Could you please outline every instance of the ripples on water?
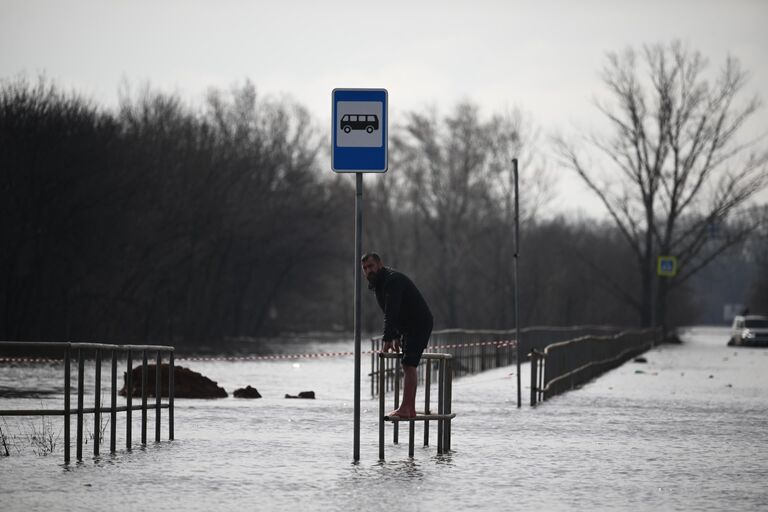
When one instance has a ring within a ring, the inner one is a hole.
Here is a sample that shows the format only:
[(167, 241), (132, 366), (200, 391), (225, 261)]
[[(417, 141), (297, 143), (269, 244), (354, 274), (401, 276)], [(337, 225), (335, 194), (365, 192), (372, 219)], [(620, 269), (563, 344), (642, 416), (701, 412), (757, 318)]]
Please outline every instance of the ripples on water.
[[(177, 400), (176, 440), (107, 456), (63, 468), (60, 452), (51, 457), (24, 455), (0, 459), (0, 509), (5, 510), (56, 510), (68, 507), (81, 510), (128, 509), (243, 510), (499, 510), (513, 508), (547, 510), (617, 509), (630, 510), (754, 510), (768, 507), (765, 479), (768, 457), (768, 351), (727, 348), (725, 330), (699, 329), (687, 335), (684, 346), (666, 346), (647, 353), (649, 365), (629, 363), (578, 390), (556, 398), (536, 409), (515, 407), (513, 366), (454, 381), (454, 395), (453, 454), (437, 457), (434, 447), (417, 446), (414, 460), (407, 458), (407, 444), (386, 446), (387, 462), (377, 462), (377, 401), (367, 400), (368, 382), (363, 383), (361, 464), (352, 465), (352, 358), (295, 362), (196, 363), (187, 365), (219, 382), (229, 391), (251, 383), (266, 397), (260, 400)], [(3, 397), (3, 407), (61, 407), (61, 367), (0, 368), (0, 385), (52, 390), (59, 394), (28, 400)], [(319, 398), (313, 401), (285, 400), (283, 394), (313, 389)], [(123, 443), (123, 414), (118, 416), (118, 447)], [(326, 346), (326, 351), (347, 350), (348, 345)], [(139, 421), (134, 422), (134, 439), (139, 439)], [(401, 429), (401, 439), (407, 441), (407, 429)]]

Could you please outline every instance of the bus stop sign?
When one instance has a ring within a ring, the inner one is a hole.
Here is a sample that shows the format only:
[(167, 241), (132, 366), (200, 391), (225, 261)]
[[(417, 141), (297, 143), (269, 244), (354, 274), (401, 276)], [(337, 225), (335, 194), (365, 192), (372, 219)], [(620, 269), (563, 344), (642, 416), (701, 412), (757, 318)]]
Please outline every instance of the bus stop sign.
[(386, 172), (388, 164), (388, 154), (387, 93), (386, 89), (334, 89), (332, 93), (332, 170), (336, 172)]

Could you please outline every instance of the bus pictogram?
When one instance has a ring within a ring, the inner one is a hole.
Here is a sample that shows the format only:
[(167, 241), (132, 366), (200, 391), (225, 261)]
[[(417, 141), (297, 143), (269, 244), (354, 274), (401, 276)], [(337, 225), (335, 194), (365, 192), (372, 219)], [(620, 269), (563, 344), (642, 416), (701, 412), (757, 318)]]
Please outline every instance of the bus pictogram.
[(349, 133), (353, 130), (363, 130), (370, 134), (375, 130), (379, 130), (379, 120), (376, 115), (364, 114), (345, 114), (342, 118), (340, 124), (341, 129), (346, 133)]

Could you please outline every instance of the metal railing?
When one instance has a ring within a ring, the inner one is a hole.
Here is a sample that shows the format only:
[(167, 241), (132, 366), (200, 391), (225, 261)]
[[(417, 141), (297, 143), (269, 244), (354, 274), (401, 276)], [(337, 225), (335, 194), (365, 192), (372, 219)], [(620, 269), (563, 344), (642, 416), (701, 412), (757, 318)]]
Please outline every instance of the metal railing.
[[(425, 353), (441, 352), (451, 354), (454, 360), (453, 371), (456, 377), (477, 373), (515, 363), (517, 351), (516, 330), (482, 330), (448, 329), (433, 332)], [(563, 327), (551, 326), (537, 326), (527, 327), (520, 330), (520, 353), (523, 359), (534, 349), (543, 351), (546, 346), (556, 342), (572, 339), (588, 335), (612, 335), (620, 332), (621, 328), (613, 326), (593, 326), (588, 325)], [(375, 356), (382, 348), (381, 338), (371, 338), (370, 368), (370, 382), (371, 396), (375, 398), (379, 373), (383, 370), (385, 377), (385, 390), (391, 391), (400, 384), (395, 378), (395, 359), (381, 360)], [(424, 381), (427, 364), (418, 366), (418, 378), (420, 383)]]
[[(55, 342), (13, 342), (1, 341), (0, 349), (15, 348), (37, 351), (62, 349), (64, 358), (64, 408), (59, 410), (42, 409), (22, 410), (0, 410), (0, 416), (64, 416), (64, 463), (69, 464), (71, 443), (70, 420), (72, 415), (76, 416), (76, 457), (78, 461), (82, 460), (84, 414), (94, 414), (93, 450), (94, 456), (99, 456), (101, 413), (110, 413), (110, 453), (116, 453), (116, 412), (126, 412), (126, 450), (132, 450), (132, 411), (141, 411), (141, 444), (145, 446), (147, 437), (148, 385), (148, 353), (154, 353), (156, 357), (155, 396), (155, 441), (160, 443), (161, 431), (161, 409), (168, 409), (168, 439), (174, 440), (174, 347), (151, 345), (119, 345), (95, 343)], [(102, 407), (100, 400), (102, 355), (105, 351), (111, 354), (111, 399), (109, 407)], [(93, 354), (95, 363), (94, 386), (94, 407), (84, 408), (85, 359), (88, 351)], [(126, 406), (117, 406), (117, 369), (119, 353), (126, 353)], [(140, 354), (142, 359), (141, 382), (141, 405), (133, 406), (133, 354)], [(71, 364), (72, 350), (76, 350), (77, 368), (77, 405), (73, 412), (71, 405)], [(162, 403), (162, 355), (168, 352), (168, 403)]]
[(612, 336), (586, 336), (547, 345), (543, 350), (534, 349), (528, 354), (531, 361), (531, 395), (530, 402), (533, 407), (539, 402), (575, 388), (616, 367), (651, 348), (661, 340), (661, 329), (650, 328), (641, 330), (628, 330)]
[[(409, 457), (414, 458), (415, 430), (415, 422), (422, 421), (424, 425), (424, 446), (429, 446), (429, 421), (437, 421), (437, 454), (443, 454), (451, 451), (451, 421), (456, 415), (452, 410), (452, 398), (453, 358), (452, 354), (426, 353), (421, 356), (427, 361), (425, 373), (424, 394), (424, 412), (416, 412), (416, 417), (407, 419), (392, 418), (385, 415), (386, 394), (384, 373), (379, 373), (379, 460), (384, 461), (385, 422), (389, 421), (393, 423), (393, 444), (399, 444), (399, 423), (407, 421), (409, 425)], [(395, 373), (399, 378), (401, 372), (400, 363), (400, 354), (394, 353), (379, 353), (377, 358), (383, 363), (390, 359), (394, 363)], [(433, 414), (431, 401), (432, 363), (436, 364), (435, 380), (438, 388), (437, 414)], [(397, 409), (400, 404), (400, 395), (399, 386), (395, 385), (394, 394), (394, 408)], [(395, 378), (396, 383), (400, 380)]]

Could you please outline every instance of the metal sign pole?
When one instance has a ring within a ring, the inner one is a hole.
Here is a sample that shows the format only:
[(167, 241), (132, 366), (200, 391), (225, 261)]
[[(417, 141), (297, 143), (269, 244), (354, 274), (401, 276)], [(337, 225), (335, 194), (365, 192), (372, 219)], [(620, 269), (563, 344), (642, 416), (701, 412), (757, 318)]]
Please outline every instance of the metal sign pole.
[(355, 220), (355, 276), (354, 309), (355, 353), (354, 386), (354, 450), (353, 459), (356, 464), (360, 458), (360, 410), (361, 392), (360, 388), (361, 372), (361, 267), (360, 260), (362, 256), (362, 206), (363, 184), (363, 173), (356, 172)]
[(521, 350), (519, 308), (519, 292), (518, 269), (519, 241), (519, 205), (518, 182), (518, 161), (515, 157), (512, 162), (514, 177), (515, 209), (515, 240), (514, 263), (514, 293), (515, 315), (516, 343), (516, 363), (517, 385), (517, 407), (521, 408)]
[(332, 91), (331, 140), (332, 144), (331, 167), (334, 172), (352, 172), (356, 174), (355, 219), (355, 263), (354, 322), (355, 340), (353, 460), (356, 464), (360, 458), (360, 426), (361, 346), (361, 292), (362, 272), (360, 259), (362, 255), (362, 216), (363, 172), (386, 172), (388, 164), (388, 150), (387, 89), (343, 89), (337, 88)]

